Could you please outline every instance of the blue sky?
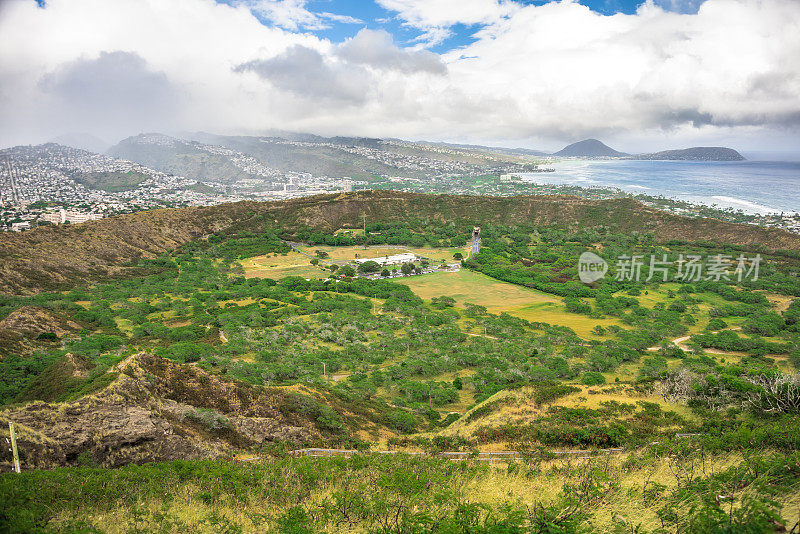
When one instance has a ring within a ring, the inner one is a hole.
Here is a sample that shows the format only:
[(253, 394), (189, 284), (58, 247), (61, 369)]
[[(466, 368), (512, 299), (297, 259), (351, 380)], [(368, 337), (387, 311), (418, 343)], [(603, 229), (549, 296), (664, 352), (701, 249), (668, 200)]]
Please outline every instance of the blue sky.
[[(402, 45), (420, 45), (435, 53), (441, 53), (473, 43), (476, 39), (473, 34), (485, 24), (478, 23), (472, 24), (456, 23), (444, 26), (449, 36), (440, 42), (426, 42), (425, 37), (426, 30), (411, 22), (403, 19), (403, 13), (382, 6), (380, 0), (216, 0), (229, 5), (243, 4), (252, 4), (254, 13), (267, 26), (273, 25), (281, 26), (280, 22), (272, 20), (257, 8), (266, 4), (282, 2), (298, 6), (313, 14), (320, 14), (325, 28), (315, 28), (313, 24), (289, 29), (310, 32), (322, 38), (338, 43), (353, 36), (359, 29), (382, 29), (391, 33), (396, 42)], [(602, 15), (613, 15), (617, 13), (633, 14), (645, 0), (574, 0), (579, 3)], [(684, 13), (696, 13), (699, 6), (704, 0), (652, 0), (654, 4), (666, 10)], [(508, 4), (513, 3), (520, 5), (542, 5), (554, 0), (505, 0)], [(328, 14), (338, 15), (352, 19), (344, 22), (324, 16)]]

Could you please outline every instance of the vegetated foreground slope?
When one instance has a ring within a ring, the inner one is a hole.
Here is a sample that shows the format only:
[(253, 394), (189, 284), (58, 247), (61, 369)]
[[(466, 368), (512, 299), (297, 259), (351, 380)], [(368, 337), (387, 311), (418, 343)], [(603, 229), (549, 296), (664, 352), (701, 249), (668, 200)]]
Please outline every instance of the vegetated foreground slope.
[(450, 221), (480, 224), (529, 224), (573, 230), (603, 228), (622, 233), (652, 234), (660, 243), (671, 240), (704, 241), (800, 251), (800, 236), (780, 230), (728, 223), (712, 219), (694, 219), (677, 216), (646, 207), (631, 199), (590, 200), (567, 196), (532, 196), (502, 197), (427, 195), (386, 191), (367, 191), (347, 194), (325, 195), (273, 202), (242, 202), (206, 207), (147, 211), (69, 227), (43, 228), (21, 234), (0, 236), (0, 292), (21, 293), (72, 286), (76, 283), (135, 272), (132, 263), (141, 258), (152, 258), (215, 232), (241, 229), (260, 230), (272, 227), (291, 233), (296, 229), (333, 230), (343, 227), (360, 227), (365, 215), (369, 222), (413, 221), (417, 223)]
[(374, 423), (348, 412), (330, 396), (326, 397), (313, 387), (265, 388), (216, 376), (197, 367), (178, 364), (151, 354), (140, 353), (127, 358), (97, 379), (93, 385), (96, 390), (66, 403), (36, 402), (0, 411), (0, 422), (14, 421), (20, 434), (18, 439), (23, 461), (27, 468), (50, 468), (61, 465), (74, 465), (87, 462), (108, 467), (151, 461), (210, 458), (234, 451), (276, 442), (297, 445), (319, 440), (342, 427), (353, 426), (362, 431), (377, 427)]

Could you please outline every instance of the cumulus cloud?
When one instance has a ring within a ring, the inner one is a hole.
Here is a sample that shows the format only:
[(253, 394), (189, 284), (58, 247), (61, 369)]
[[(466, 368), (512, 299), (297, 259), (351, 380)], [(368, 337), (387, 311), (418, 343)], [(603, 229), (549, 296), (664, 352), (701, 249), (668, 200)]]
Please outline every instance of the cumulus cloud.
[(330, 49), (330, 53), (326, 54), (307, 46), (295, 45), (273, 57), (251, 60), (237, 65), (233, 70), (237, 73), (253, 72), (276, 88), (313, 101), (318, 104), (322, 101), (339, 102), (352, 105), (365, 104), (379, 87), (385, 71), (397, 71), (405, 74), (426, 73), (442, 75), (446, 73), (446, 68), (439, 56), (427, 51), (406, 50), (397, 47), (387, 31), (362, 29), (352, 38)]
[(325, 12), (318, 13), (310, 11), (306, 6), (307, 0), (236, 0), (233, 5), (242, 5), (247, 7), (255, 14), (261, 18), (283, 28), (295, 31), (299, 29), (317, 30), (330, 28), (330, 21), (348, 24), (359, 24), (363, 22), (359, 19), (348, 16)]
[(679, 13), (696, 13), (701, 5), (705, 0), (654, 0), (654, 4), (666, 10), (667, 10)]
[(440, 0), (436, 1), (424, 0), (377, 0), (377, 3), (386, 9), (397, 13), (399, 17), (410, 25), (421, 28), (445, 27), (460, 24), (468, 25), (493, 23), (516, 12), (521, 6), (515, 2), (508, 0)]
[[(541, 6), (526, 6), (509, 18), (480, 30), (477, 43), (447, 55), (451, 74), (474, 100), (506, 91), (507, 84), (512, 83), (524, 118), (515, 124), (520, 134), (574, 136), (600, 131), (671, 130), (679, 126), (765, 126), (781, 124), (800, 108), (800, 62), (800, 37), (789, 21), (800, 20), (800, 3), (789, 0), (707, 0), (695, 15), (668, 13), (651, 3), (643, 5), (635, 15), (602, 16), (579, 4), (570, 2), (551, 3)], [(754, 81), (766, 79), (769, 83), (756, 83), (761, 92), (752, 91)]]
[(357, 104), (365, 102), (369, 85), (369, 80), (365, 70), (327, 61), (320, 52), (301, 45), (295, 45), (276, 57), (250, 61), (237, 66), (234, 72), (254, 72), (278, 88), (304, 97)]
[(458, 24), (468, 25), (489, 24), (495, 23), (517, 11), (522, 6), (511, 0), (376, 0), (378, 4), (386, 9), (397, 13), (397, 17), (406, 25), (423, 31), (414, 41), (428, 47), (440, 44), (454, 34), (449, 28)]
[(154, 127), (163, 128), (174, 128), (180, 113), (180, 97), (163, 72), (153, 71), (139, 55), (129, 52), (101, 52), (97, 58), (76, 60), (65, 64), (40, 79), (39, 88), (42, 92), (48, 109), (52, 110), (49, 119), (55, 127), (65, 128), (78, 122), (94, 131), (106, 134), (110, 125), (113, 131), (120, 128), (135, 131)]
[(336, 54), (345, 61), (350, 63), (370, 66), (379, 69), (395, 69), (407, 73), (425, 71), (437, 74), (442, 74), (446, 73), (446, 67), (439, 56), (427, 51), (407, 50), (399, 48), (394, 44), (392, 36), (384, 30), (376, 30), (362, 29), (353, 38), (348, 40), (338, 47)]
[[(765, 138), (797, 141), (800, 122), (800, 35), (796, 30), (800, 5), (796, 0), (706, 0), (695, 13), (669, 12), (650, 0), (631, 15), (603, 16), (572, 0), (526, 5), (496, 0), (460, 0), (456, 3), (403, 0), (379, 0), (419, 28), (448, 28), (450, 24), (476, 24), (473, 44), (440, 55), (397, 45), (385, 31), (363, 30), (338, 44), (306, 32), (288, 30), (291, 24), (263, 24), (253, 13), (253, 3), (220, 4), (210, 0), (48, 0), (46, 9), (26, 0), (5, 0), (0, 13), (0, 144), (35, 142), (68, 131), (89, 131), (110, 138), (169, 127), (254, 134), (272, 127), (331, 135), (342, 134), (469, 141), (505, 141), (547, 148), (588, 136), (612, 139), (675, 138), (713, 144)], [(619, 145), (629, 151), (662, 147), (656, 147)]]

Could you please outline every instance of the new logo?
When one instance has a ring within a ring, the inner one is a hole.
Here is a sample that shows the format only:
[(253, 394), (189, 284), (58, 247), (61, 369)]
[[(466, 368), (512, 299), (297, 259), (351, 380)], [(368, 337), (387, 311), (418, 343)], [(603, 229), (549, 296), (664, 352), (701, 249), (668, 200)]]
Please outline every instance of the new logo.
[(578, 263), (578, 274), (581, 281), (587, 284), (592, 283), (602, 278), (606, 273), (608, 269), (607, 262), (599, 256), (591, 252), (585, 252), (580, 255)]

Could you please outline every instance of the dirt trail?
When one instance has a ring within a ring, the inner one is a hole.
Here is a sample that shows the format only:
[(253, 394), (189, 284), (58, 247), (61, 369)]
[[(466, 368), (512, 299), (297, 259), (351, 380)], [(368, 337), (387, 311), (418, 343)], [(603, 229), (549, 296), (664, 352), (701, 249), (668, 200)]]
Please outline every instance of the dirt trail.
[(471, 333), (466, 333), (467, 335), (472, 336), (483, 337), (495, 340), (498, 340), (499, 338), (485, 334)]
[[(669, 342), (686, 351), (692, 350), (689, 347), (683, 344), (691, 338), (691, 334), (673, 339)], [(710, 354), (731, 355), (735, 355), (740, 353), (726, 351), (710, 348), (705, 348), (705, 352)], [(645, 349), (648, 351), (654, 352), (660, 350), (662, 344)], [(735, 326), (735, 327), (726, 328), (722, 330), (741, 330), (741, 327)], [(716, 333), (719, 331), (714, 331), (711, 333)]]

